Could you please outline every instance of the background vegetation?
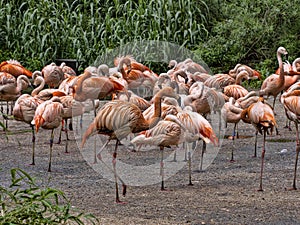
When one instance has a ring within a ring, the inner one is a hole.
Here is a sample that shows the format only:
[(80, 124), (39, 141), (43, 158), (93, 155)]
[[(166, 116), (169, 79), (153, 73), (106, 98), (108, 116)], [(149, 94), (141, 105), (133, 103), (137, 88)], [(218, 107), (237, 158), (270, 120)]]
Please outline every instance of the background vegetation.
[(0, 60), (2, 61), (12, 58), (19, 60), (25, 66), (32, 70), (39, 70), (46, 64), (58, 58), (74, 58), (80, 60), (82, 69), (94, 62), (98, 56), (110, 50), (132, 41), (139, 40), (152, 40), (167, 41), (184, 47), (192, 51), (206, 62), (214, 73), (227, 71), (238, 63), (246, 63), (268, 75), (268, 71), (272, 72), (277, 68), (276, 49), (281, 45), (287, 48), (291, 60), (300, 56), (300, 40), (299, 36), (300, 24), (300, 7), (295, 0), (259, 0), (255, 1), (245, 0), (238, 1), (200, 0), (189, 1), (183, 0), (152, 0), (148, 1), (142, 0), (135, 1), (131, 0), (80, 0), (70, 1), (42, 0), (37, 2), (32, 0), (24, 1), (15, 0), (11, 1), (0, 0)]

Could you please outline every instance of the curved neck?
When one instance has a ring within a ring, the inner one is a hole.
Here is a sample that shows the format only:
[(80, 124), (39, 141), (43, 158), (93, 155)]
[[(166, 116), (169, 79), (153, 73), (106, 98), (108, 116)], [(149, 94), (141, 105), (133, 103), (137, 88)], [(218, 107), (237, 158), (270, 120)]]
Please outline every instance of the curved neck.
[(17, 80), (17, 84), (16, 88), (17, 92), (21, 92), (22, 90), (22, 80), (23, 80), (29, 84), (30, 83), (28, 79), (25, 75), (22, 75), (18, 76)]
[(127, 80), (128, 77), (126, 73), (124, 67), (124, 63), (128, 68), (128, 70), (131, 70), (131, 61), (130, 59), (125, 57), (126, 58), (121, 59), (118, 66), (118, 70), (120, 71), (124, 79)]
[(241, 85), (243, 79), (246, 78), (246, 79), (249, 78), (248, 73), (247, 71), (242, 71), (237, 75), (235, 84), (240, 85)]
[(277, 58), (279, 66), (279, 73), (280, 71), (279, 78), (279, 85), (283, 86), (284, 84), (284, 73), (283, 64), (282, 57), (280, 52), (277, 52)]
[(300, 58), (297, 58), (293, 61), (292, 66), (293, 69), (296, 73), (297, 71), (297, 63), (300, 63)]
[(92, 76), (92, 74), (90, 73), (91, 72), (85, 71), (83, 75), (81, 75), (80, 79), (78, 79), (76, 83), (75, 94), (80, 94), (82, 91), (82, 87), (84, 80), (86, 80), (88, 78)]
[(32, 91), (31, 96), (33, 96), (33, 97), (37, 95), (38, 95), (39, 92), (44, 88), (45, 84), (45, 79), (44, 81), (43, 77), (38, 77), (36, 78), (39, 82), (40, 80), (40, 82), (39, 86)]

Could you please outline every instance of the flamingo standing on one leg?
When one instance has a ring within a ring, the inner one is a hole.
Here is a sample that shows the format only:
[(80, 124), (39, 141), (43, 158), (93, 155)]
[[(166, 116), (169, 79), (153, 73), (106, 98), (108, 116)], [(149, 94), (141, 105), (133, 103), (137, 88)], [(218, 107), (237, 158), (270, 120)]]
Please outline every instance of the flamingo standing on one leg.
[[(115, 179), (116, 191), (116, 202), (121, 203), (119, 198), (116, 167), (117, 149), (118, 145), (122, 139), (126, 137), (132, 133), (138, 133), (145, 130), (149, 129), (157, 124), (161, 117), (161, 100), (163, 96), (173, 97), (177, 97), (177, 95), (172, 88), (166, 87), (157, 93), (154, 97), (155, 112), (153, 116), (148, 120), (145, 119), (140, 109), (135, 105), (129, 102), (119, 101), (111, 101), (106, 104), (98, 111), (97, 115), (94, 120), (89, 126), (83, 136), (82, 141), (82, 147), (83, 147), (88, 137), (97, 132), (105, 135), (109, 136), (109, 138), (100, 151), (101, 152), (107, 145), (110, 140), (116, 140), (116, 143), (113, 155), (113, 170)], [(124, 182), (119, 178), (122, 183), (123, 187), (123, 196), (126, 192), (126, 186)], [(100, 152), (97, 156), (101, 159)]]
[(273, 132), (274, 127), (276, 127), (276, 123), (275, 119), (274, 112), (271, 106), (265, 103), (264, 104), (264, 99), (261, 97), (258, 102), (254, 103), (247, 108), (248, 109), (243, 110), (241, 117), (244, 121), (248, 123), (250, 122), (256, 129), (256, 137), (258, 132), (263, 135), (263, 144), (261, 158), (261, 166), (260, 181), (260, 185), (258, 191), (263, 191), (262, 184), (262, 179), (264, 163), (265, 149), (265, 145), (266, 135), (269, 130)]
[(54, 133), (54, 129), (60, 126), (62, 120), (63, 106), (60, 101), (59, 97), (55, 96), (49, 100), (46, 101), (39, 105), (38, 106), (35, 112), (35, 114), (31, 124), (35, 126), (35, 127), (37, 133), (40, 127), (41, 127), (45, 129), (50, 129), (51, 131), (50, 144), (49, 161), (48, 172), (51, 172), (52, 149), (53, 145)]

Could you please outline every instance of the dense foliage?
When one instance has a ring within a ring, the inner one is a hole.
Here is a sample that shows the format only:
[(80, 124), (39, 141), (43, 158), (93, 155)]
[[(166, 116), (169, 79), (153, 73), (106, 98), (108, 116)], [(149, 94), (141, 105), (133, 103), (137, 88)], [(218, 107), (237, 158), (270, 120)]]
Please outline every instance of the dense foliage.
[(83, 224), (87, 223), (92, 224), (97, 224), (98, 220), (91, 214), (85, 214), (80, 212), (76, 212), (71, 206), (69, 201), (61, 191), (53, 188), (40, 188), (32, 177), (24, 171), (20, 169), (11, 169), (11, 184), (7, 187), (0, 185), (0, 209), (1, 213), (0, 220), (0, 224)]
[(82, 68), (93, 63), (98, 56), (108, 51), (126, 43), (137, 40), (153, 40), (166, 41), (183, 46), (193, 51), (205, 61), (215, 72), (226, 71), (238, 62), (251, 63), (256, 67), (273, 69), (277, 67), (275, 53), (278, 46), (283, 45), (289, 52), (293, 59), (299, 55), (300, 42), (299, 37), (300, 24), (299, 17), (300, 9), (294, 0), (289, 1), (285, 0), (251, 1), (247, 0), (237, 1), (198, 0), (194, 1), (178, 0), (179, 1), (165, 0), (136, 1), (128, 0), (98, 1), (94, 0), (88, 1), (84, 0), (66, 1), (42, 0), (37, 2), (31, 0), (25, 1), (13, 0), (15, 1), (0, 0), (0, 61), (10, 58), (18, 59), (27, 67), (32, 70), (40, 69), (45, 64), (58, 58), (74, 58), (80, 60)]

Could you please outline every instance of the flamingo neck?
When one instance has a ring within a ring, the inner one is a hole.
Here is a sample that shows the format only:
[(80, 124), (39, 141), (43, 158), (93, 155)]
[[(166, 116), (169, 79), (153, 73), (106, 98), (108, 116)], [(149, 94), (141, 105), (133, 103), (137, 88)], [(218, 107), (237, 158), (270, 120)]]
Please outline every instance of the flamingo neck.
[(284, 85), (284, 79), (285, 81), (284, 74), (284, 70), (283, 66), (282, 55), (278, 52), (277, 51), (277, 56), (279, 67), (279, 73), (280, 71), (279, 78), (279, 85), (282, 86)]
[(75, 91), (75, 94), (79, 94), (82, 93), (82, 89), (83, 83), (86, 79), (91, 77), (92, 74), (90, 72), (86, 72), (80, 77), (82, 78), (78, 79)]
[(154, 99), (154, 113), (152, 117), (148, 120), (147, 121), (148, 125), (149, 123), (149, 128), (151, 128), (155, 126), (159, 121), (161, 117), (161, 96), (156, 96)]
[(28, 78), (24, 75), (20, 75), (19, 77), (18, 75), (17, 82), (16, 91), (19, 92), (23, 91), (22, 90), (22, 80), (26, 81), (27, 82), (26, 78), (27, 79)]
[(43, 78), (42, 80), (38, 87), (33, 90), (31, 94), (32, 97), (33, 95), (33, 97), (37, 95), (38, 95), (39, 92), (44, 88), (45, 84), (45, 80)]
[(240, 72), (237, 76), (235, 84), (240, 85), (241, 85), (242, 81), (243, 78), (247, 78), (248, 77), (248, 73), (245, 71), (241, 71), (243, 72)]

